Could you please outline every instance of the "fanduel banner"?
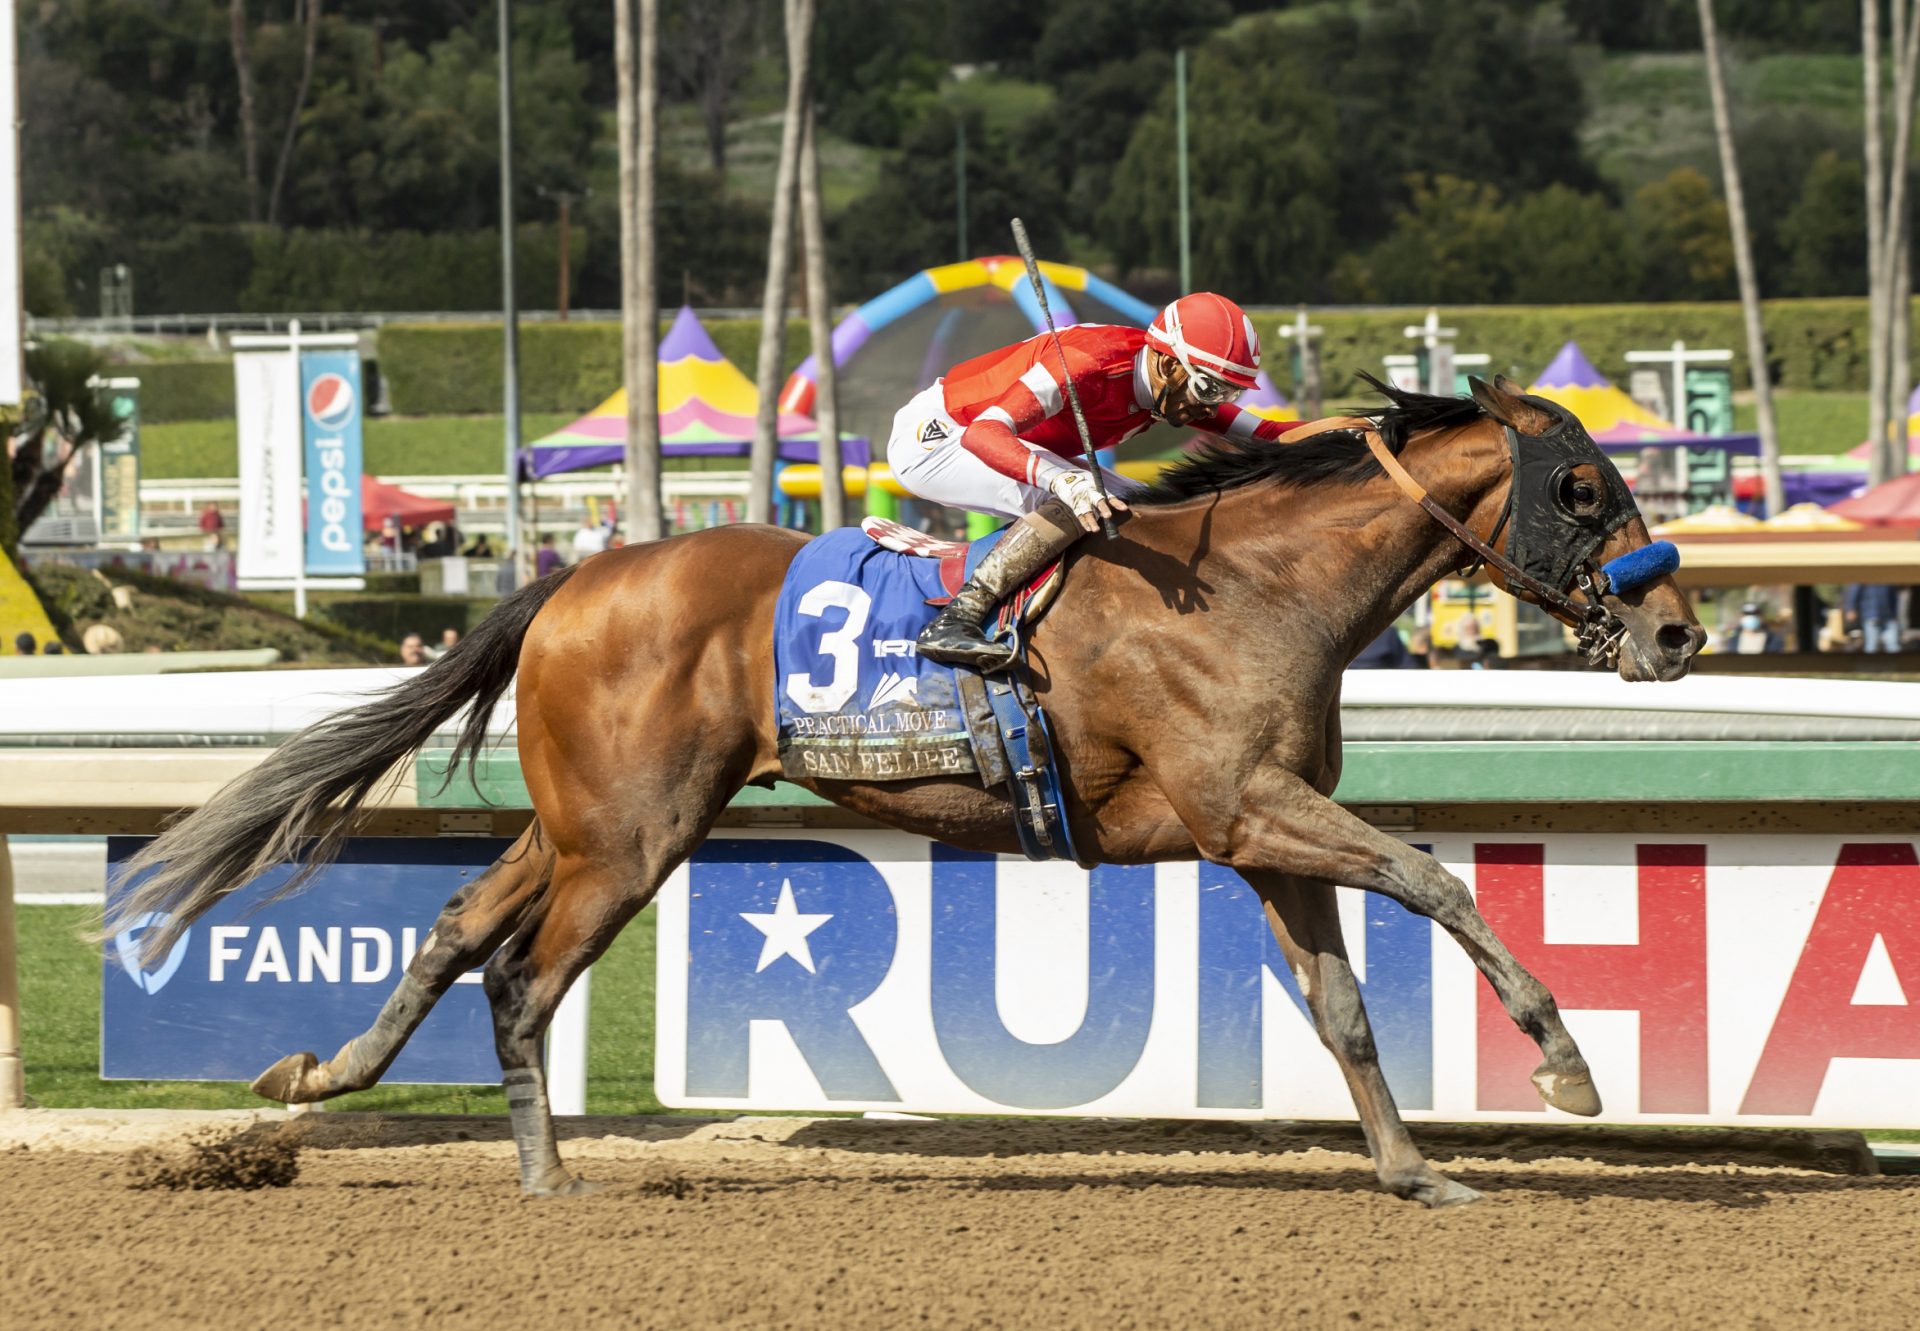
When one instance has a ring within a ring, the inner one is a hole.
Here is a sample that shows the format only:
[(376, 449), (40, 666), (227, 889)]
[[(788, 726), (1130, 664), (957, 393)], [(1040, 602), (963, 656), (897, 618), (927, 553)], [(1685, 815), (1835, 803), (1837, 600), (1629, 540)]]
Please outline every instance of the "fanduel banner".
[(365, 572), (361, 500), (362, 450), (361, 364), (357, 348), (302, 351), (301, 356), (301, 395), (305, 445), (306, 521), (305, 571), (312, 575), (355, 575)]
[[(166, 957), (142, 965), (135, 946), (152, 919), (107, 942), (103, 978), (101, 1073), (104, 1078), (249, 1080), (284, 1055), (310, 1049), (324, 1058), (369, 1027), (449, 897), (503, 854), (511, 842), (492, 838), (350, 839), (339, 859), (295, 897), (261, 909), (257, 903), (292, 870), (279, 868), (227, 899), (193, 924)], [(457, 980), (414, 1035), (385, 1079), (392, 1082), (491, 1084), (500, 1080), (490, 1018), (478, 970)], [(109, 837), (109, 881), (144, 839)]]
[[(662, 1102), (679, 1107), (1226, 1117), (1352, 1117), (1351, 1101), (1249, 888), (1231, 871), (1204, 863), (1082, 871), (953, 851), (899, 833), (737, 833), (709, 841), (661, 893), (656, 1088)], [(1920, 1127), (1920, 885), (1914, 841), (1801, 836), (1448, 836), (1432, 838), (1431, 850), (1470, 885), (1493, 928), (1556, 995), (1595, 1072), (1609, 1121)], [(1341, 889), (1341, 913), (1389, 1082), (1407, 1113), (1426, 1119), (1536, 1121), (1546, 1114), (1527, 1078), (1539, 1059), (1451, 937), (1386, 900)]]
[(241, 349), (237, 341), (234, 361), (240, 495), (238, 522), (237, 574), (242, 580), (296, 578), (302, 569), (301, 378), (294, 354), (284, 349)]

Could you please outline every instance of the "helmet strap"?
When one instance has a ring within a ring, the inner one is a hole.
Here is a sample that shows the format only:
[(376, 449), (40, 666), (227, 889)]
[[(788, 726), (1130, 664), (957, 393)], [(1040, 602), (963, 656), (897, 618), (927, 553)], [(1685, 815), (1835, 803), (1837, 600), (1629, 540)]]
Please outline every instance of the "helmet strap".
[[(1173, 372), (1171, 367), (1162, 373), (1162, 382), (1153, 399), (1151, 414), (1162, 423), (1172, 424), (1166, 414), (1166, 406), (1173, 393)], [(1154, 352), (1155, 356), (1166, 356), (1166, 353)], [(1172, 356), (1166, 359), (1173, 360)]]

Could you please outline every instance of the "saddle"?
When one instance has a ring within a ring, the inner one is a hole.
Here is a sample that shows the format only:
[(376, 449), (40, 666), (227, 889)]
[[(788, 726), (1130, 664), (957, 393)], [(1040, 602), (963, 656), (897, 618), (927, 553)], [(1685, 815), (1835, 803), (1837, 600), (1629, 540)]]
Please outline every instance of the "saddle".
[(914, 642), (939, 604), (945, 604), (1000, 533), (967, 546), (937, 540), (899, 524), (868, 519), (861, 529), (839, 528), (802, 545), (788, 570), (774, 616), (775, 709), (783, 774), (795, 779), (884, 782), (977, 774), (983, 786), (1008, 788), (1020, 847), (1031, 859), (1078, 858), (1065, 822), (1063, 797), (1046, 718), (1029, 682), (1020, 627), (1035, 621), (1057, 593), (1063, 573), (1056, 563), (1019, 592), (990, 631), (1007, 636), (1016, 653), (1013, 667), (988, 676), (918, 656)]
[[(925, 598), (929, 606), (944, 606), (960, 589), (973, 568), (999, 538), (1000, 532), (974, 542), (944, 541), (925, 532), (885, 518), (870, 516), (863, 519), (859, 527), (875, 544), (892, 551), (937, 561), (940, 581), (947, 595)], [(998, 637), (1022, 625), (1036, 623), (1053, 603), (1064, 581), (1064, 562), (1057, 559), (1001, 604), (988, 637)]]

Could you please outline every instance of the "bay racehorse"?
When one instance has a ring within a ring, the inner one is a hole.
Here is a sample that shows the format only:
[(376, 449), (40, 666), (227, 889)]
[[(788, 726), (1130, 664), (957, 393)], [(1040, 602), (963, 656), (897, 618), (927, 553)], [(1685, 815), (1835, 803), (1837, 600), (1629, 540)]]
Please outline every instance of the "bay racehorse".
[[(1440, 578), (1484, 560), (1493, 580), (1577, 626), (1588, 655), (1632, 681), (1681, 677), (1705, 635), (1667, 573), (1610, 585), (1600, 565), (1649, 546), (1645, 527), (1618, 475), (1571, 416), (1499, 379), (1463, 399), (1391, 392), (1383, 410), (1304, 428), (1278, 443), (1213, 448), (1177, 465), (1135, 504), (1118, 540), (1081, 543), (1057, 603), (1029, 636), (1033, 680), (1053, 723), (1073, 842), (1090, 861), (1123, 864), (1203, 858), (1237, 869), (1256, 890), (1321, 1036), (1348, 1082), (1383, 1186), (1431, 1206), (1471, 1201), (1479, 1194), (1433, 1170), (1410, 1139), (1385, 1083), (1336, 912), (1335, 883), (1376, 891), (1437, 922), (1458, 941), (1544, 1057), (1532, 1080), (1547, 1104), (1588, 1116), (1601, 1108), (1587, 1065), (1546, 990), (1492, 933), (1465, 885), (1427, 855), (1366, 823), (1330, 799), (1341, 775), (1340, 690), (1344, 665)], [(456, 756), (478, 753), (491, 709), (517, 681), (518, 751), (536, 818), (509, 852), (449, 901), (372, 1027), (327, 1060), (295, 1053), (261, 1074), (253, 1089), (276, 1102), (310, 1102), (371, 1086), (453, 980), (482, 962), (524, 1190), (545, 1196), (589, 1190), (558, 1158), (542, 1069), (541, 1038), (561, 997), (704, 837), (737, 790), (777, 778), (772, 623), (784, 573), (806, 537), (775, 527), (739, 524), (610, 551), (515, 591), (445, 657), (381, 696), (305, 730), (144, 849), (126, 872), (147, 875), (118, 903), (108, 932), (156, 911), (169, 917), (142, 944), (155, 957), (211, 905), (279, 862), (325, 863), (388, 771), (464, 712)], [(1016, 852), (1009, 796), (966, 777), (887, 784), (817, 781), (818, 794), (881, 822), (973, 851)]]

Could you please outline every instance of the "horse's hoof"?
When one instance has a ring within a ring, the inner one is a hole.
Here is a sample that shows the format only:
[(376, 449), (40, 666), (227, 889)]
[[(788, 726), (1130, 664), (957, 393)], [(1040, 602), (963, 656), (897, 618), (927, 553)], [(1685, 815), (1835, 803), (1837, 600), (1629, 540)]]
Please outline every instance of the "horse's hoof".
[(1399, 1193), (1406, 1199), (1417, 1202), (1431, 1209), (1439, 1209), (1469, 1204), (1483, 1199), (1483, 1194), (1463, 1184), (1433, 1173)]
[(284, 1057), (262, 1073), (251, 1084), (251, 1092), (268, 1100), (284, 1104), (306, 1103), (325, 1098), (309, 1084), (320, 1063), (313, 1052), (303, 1052)]
[(527, 1196), (544, 1198), (589, 1196), (607, 1190), (608, 1184), (568, 1176), (564, 1182), (550, 1186), (529, 1187), (524, 1190)]
[(1596, 1117), (1602, 1110), (1602, 1101), (1587, 1071), (1570, 1074), (1553, 1073), (1544, 1069), (1535, 1072), (1531, 1078), (1543, 1101), (1551, 1107), (1582, 1117)]

